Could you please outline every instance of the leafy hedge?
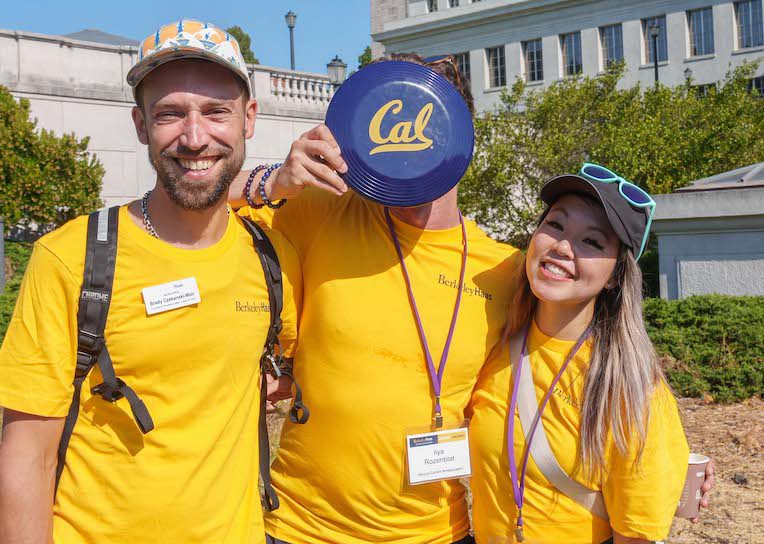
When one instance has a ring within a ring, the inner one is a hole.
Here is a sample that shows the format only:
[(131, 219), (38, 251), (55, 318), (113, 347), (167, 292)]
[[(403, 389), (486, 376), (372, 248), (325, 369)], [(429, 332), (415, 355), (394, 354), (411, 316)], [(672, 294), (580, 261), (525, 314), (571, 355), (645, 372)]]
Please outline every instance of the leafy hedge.
[(671, 385), (680, 396), (699, 396), (705, 393), (722, 402), (740, 400), (764, 393), (764, 297), (735, 297), (715, 295), (689, 297), (683, 300), (669, 301), (658, 299), (646, 299), (644, 313), (648, 332), (660, 355), (666, 358), (666, 374)]

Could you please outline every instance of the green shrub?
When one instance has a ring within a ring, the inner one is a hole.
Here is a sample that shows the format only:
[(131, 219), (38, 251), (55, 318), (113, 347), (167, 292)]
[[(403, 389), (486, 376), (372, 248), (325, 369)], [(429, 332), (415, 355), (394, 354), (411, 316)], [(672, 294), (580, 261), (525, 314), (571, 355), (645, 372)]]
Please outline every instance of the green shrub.
[(554, 176), (578, 171), (584, 161), (604, 165), (654, 194), (671, 192), (695, 180), (764, 160), (764, 108), (758, 95), (748, 91), (748, 82), (757, 72), (760, 61), (730, 69), (728, 74), (708, 96), (700, 97), (694, 88), (689, 85), (622, 88), (625, 65), (620, 65), (606, 74), (590, 77), (564, 78), (544, 88), (529, 90), (521, 78), (505, 92), (494, 110), (484, 112), (475, 119), (475, 152), (470, 166), (460, 184), (459, 199), (462, 210), (497, 238), (519, 246), (526, 242), (543, 207), (538, 197), (542, 183)]
[(679, 396), (699, 396), (707, 392), (716, 400), (724, 402), (739, 400), (762, 394), (764, 383), (764, 297), (736, 297), (717, 295), (691, 297), (683, 300), (669, 301), (658, 299), (646, 299), (644, 311), (647, 330), (659, 354), (667, 358), (666, 373), (670, 383)]
[(57, 135), (50, 131), (37, 128), (37, 120), (30, 117), (30, 102), (26, 99), (16, 100), (5, 87), (0, 86), (0, 214), (7, 229), (17, 225), (28, 226), (34, 225), (41, 234), (79, 215), (93, 211), (101, 205), (99, 197), (104, 169), (96, 157), (87, 150), (89, 138), (78, 139), (74, 134)]
[(5, 246), (5, 251), (6, 259), (10, 264), (10, 273), (7, 278), (5, 289), (0, 295), (0, 343), (4, 337), (11, 318), (15, 305), (23, 275), (32, 250), (32, 244), (19, 242), (12, 242), (6, 241)]

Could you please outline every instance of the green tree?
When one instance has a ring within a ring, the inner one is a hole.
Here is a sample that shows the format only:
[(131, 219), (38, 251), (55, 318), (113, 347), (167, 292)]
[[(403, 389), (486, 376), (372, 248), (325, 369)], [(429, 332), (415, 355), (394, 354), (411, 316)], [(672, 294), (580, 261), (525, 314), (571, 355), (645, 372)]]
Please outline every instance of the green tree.
[(474, 158), (462, 182), (460, 200), (461, 207), (498, 238), (524, 246), (542, 207), (537, 195), (544, 181), (561, 173), (576, 172), (584, 161), (596, 162), (609, 167), (652, 193), (668, 193), (694, 180), (764, 160), (764, 101), (748, 91), (747, 85), (758, 64), (747, 64), (729, 72), (719, 86), (706, 97), (700, 97), (690, 86), (622, 89), (617, 86), (625, 71), (622, 65), (599, 77), (564, 79), (543, 90), (527, 92), (524, 83), (519, 80), (503, 94), (499, 106), (475, 120), (476, 145)]
[(225, 30), (236, 39), (239, 44), (243, 58), (244, 58), (245, 62), (252, 64), (259, 64), (259, 61), (251, 49), (251, 38), (240, 26), (233, 26)]
[(370, 46), (367, 45), (364, 50), (362, 54), (358, 56), (358, 70), (368, 65), (372, 60), (372, 54)]
[(99, 197), (104, 170), (97, 158), (87, 151), (88, 138), (79, 139), (73, 134), (57, 136), (52, 131), (37, 130), (36, 121), (29, 118), (29, 100), (21, 99), (18, 103), (5, 87), (0, 86), (0, 217), (6, 226), (36, 224), (39, 230), (43, 232), (59, 225), (78, 215), (97, 209), (101, 204)]

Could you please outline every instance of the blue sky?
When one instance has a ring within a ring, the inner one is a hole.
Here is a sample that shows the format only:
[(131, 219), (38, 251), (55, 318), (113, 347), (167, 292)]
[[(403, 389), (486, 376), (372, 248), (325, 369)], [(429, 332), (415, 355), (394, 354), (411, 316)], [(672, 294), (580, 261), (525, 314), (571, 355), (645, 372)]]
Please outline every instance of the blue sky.
[(239, 25), (252, 36), (252, 49), (262, 64), (289, 68), (289, 33), (283, 17), (290, 8), (297, 14), (295, 33), (296, 69), (324, 73), (328, 62), (337, 54), (348, 66), (348, 71), (357, 67), (357, 58), (370, 42), (370, 0), (248, 0), (215, 1), (187, 0), (183, 2), (154, 0), (129, 0), (121, 2), (86, 0), (28, 0), (7, 3), (0, 18), (0, 28), (50, 34), (65, 34), (91, 28), (140, 40), (149, 35), (162, 24), (184, 17), (208, 21), (223, 27)]

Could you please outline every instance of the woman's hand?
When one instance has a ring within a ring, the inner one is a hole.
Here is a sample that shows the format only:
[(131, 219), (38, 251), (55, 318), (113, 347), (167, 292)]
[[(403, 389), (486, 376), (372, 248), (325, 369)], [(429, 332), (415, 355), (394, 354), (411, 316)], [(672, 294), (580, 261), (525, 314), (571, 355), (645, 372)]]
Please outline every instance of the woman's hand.
[[(709, 508), (709, 494), (715, 483), (715, 464), (713, 459), (708, 462), (706, 467), (705, 478), (704, 482), (701, 487), (702, 497), (700, 501), (700, 508)], [(700, 518), (696, 517), (689, 520), (694, 524), (699, 522)]]

